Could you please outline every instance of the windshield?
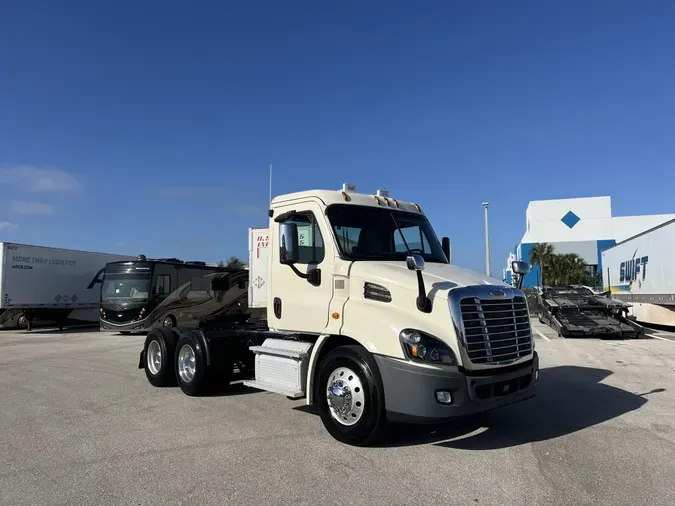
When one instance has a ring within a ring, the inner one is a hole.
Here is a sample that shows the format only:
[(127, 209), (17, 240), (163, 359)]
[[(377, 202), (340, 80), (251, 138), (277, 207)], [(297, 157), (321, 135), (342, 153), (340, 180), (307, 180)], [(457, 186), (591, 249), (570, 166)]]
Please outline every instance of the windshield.
[(447, 263), (443, 250), (428, 220), (423, 215), (385, 209), (336, 205), (328, 208), (327, 215), (337, 241), (342, 256), (354, 260), (391, 260), (404, 261), (410, 253), (421, 255), (426, 262)]
[(101, 301), (144, 301), (148, 299), (150, 284), (150, 274), (124, 274), (106, 273), (102, 284), (101, 297)]

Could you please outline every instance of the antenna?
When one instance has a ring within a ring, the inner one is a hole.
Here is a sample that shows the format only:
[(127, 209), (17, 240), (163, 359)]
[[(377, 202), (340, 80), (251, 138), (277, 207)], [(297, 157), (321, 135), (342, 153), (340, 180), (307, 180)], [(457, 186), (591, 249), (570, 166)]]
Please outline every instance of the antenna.
[(269, 201), (271, 204), (272, 198), (272, 164), (270, 164), (269, 167)]

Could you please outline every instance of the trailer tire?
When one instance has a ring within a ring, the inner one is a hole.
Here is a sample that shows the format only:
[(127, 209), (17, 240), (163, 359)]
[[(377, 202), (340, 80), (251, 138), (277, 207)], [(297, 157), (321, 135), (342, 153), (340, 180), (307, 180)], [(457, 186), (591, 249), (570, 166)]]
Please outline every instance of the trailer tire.
[[(384, 437), (388, 424), (385, 411), (384, 390), (378, 367), (371, 355), (362, 347), (354, 345), (339, 346), (328, 353), (320, 363), (317, 374), (315, 397), (322, 423), (332, 437), (343, 443), (355, 446), (367, 446), (375, 444)], [(333, 408), (328, 404), (329, 391), (331, 393)]]
[(145, 341), (143, 354), (144, 360), (144, 368), (147, 379), (154, 387), (160, 387), (175, 386), (176, 382), (176, 378), (173, 365), (173, 358), (176, 345), (176, 336), (171, 332), (166, 329), (158, 328), (150, 330)]

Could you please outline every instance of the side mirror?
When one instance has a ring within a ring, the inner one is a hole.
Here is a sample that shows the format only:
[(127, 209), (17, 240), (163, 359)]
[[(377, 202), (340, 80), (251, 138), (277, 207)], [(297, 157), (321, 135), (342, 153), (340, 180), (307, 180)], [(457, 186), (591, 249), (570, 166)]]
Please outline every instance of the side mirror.
[(513, 261), (512, 264), (512, 271), (517, 274), (520, 275), (526, 275), (530, 270), (530, 266), (527, 262), (521, 261)]
[(279, 252), (280, 258), (280, 263), (286, 265), (292, 265), (298, 262), (299, 258), (298, 243), (298, 231), (297, 224), (293, 223), (282, 223), (280, 226)]
[(425, 263), (423, 257), (419, 255), (412, 255), (407, 257), (406, 261), (407, 269), (415, 271), (422, 271), (425, 267)]
[(451, 263), (450, 239), (447, 237), (443, 237), (442, 240), (442, 248), (445, 255), (449, 263)]

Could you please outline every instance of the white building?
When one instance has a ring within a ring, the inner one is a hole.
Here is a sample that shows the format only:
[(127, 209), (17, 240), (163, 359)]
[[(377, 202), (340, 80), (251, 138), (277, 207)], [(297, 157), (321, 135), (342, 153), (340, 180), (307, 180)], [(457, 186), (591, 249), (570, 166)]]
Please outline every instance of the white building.
[[(531, 201), (526, 210), (526, 230), (520, 242), (510, 255), (503, 273), (505, 281), (511, 282), (510, 265), (514, 254), (516, 259), (529, 262), (530, 258), (529, 253), (534, 245), (540, 243), (550, 243), (558, 254), (575, 253), (584, 258), (592, 274), (599, 272), (602, 267), (601, 251), (619, 242), (674, 218), (675, 214), (647, 215), (623, 217), (613, 217), (611, 210), (611, 197), (592, 197), (566, 199)], [(539, 267), (535, 266), (524, 279), (523, 286), (537, 286), (539, 282)]]

